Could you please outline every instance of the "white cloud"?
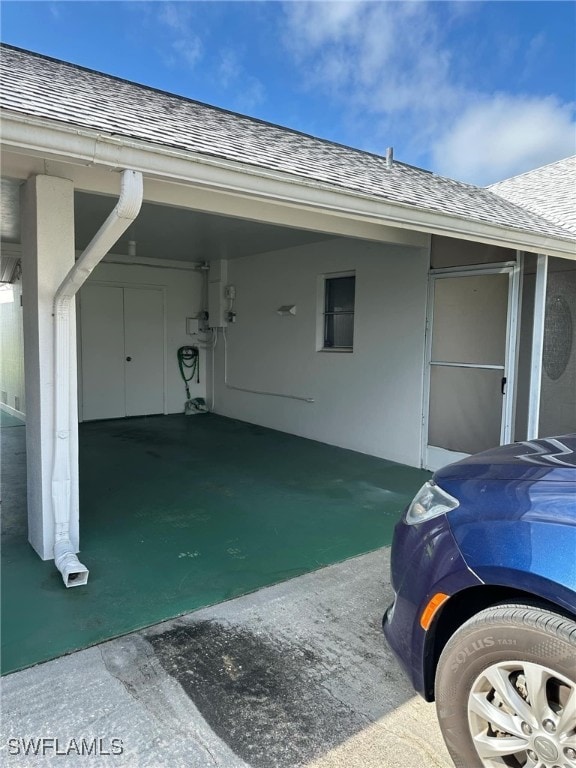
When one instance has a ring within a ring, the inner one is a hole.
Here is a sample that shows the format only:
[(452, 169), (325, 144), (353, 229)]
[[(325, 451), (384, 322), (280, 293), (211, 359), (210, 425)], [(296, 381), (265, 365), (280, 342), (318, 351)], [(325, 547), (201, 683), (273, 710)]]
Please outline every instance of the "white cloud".
[(161, 54), (168, 66), (177, 67), (185, 66), (192, 71), (201, 62), (204, 67), (210, 66), (210, 81), (224, 89), (233, 92), (230, 101), (230, 107), (241, 111), (252, 112), (265, 98), (265, 90), (261, 80), (247, 72), (242, 60), (242, 46), (238, 48), (210, 46), (210, 28), (201, 25), (202, 11), (194, 2), (165, 2), (158, 4), (150, 3), (155, 9), (153, 20), (161, 29), (165, 40), (162, 45)]
[(285, 10), (291, 32), (296, 32), (292, 40), (294, 47), (299, 48), (302, 53), (307, 53), (309, 48), (333, 42), (341, 42), (357, 35), (359, 31), (359, 24), (362, 13), (362, 4), (355, 2), (316, 2), (309, 0), (300, 2), (290, 2), (286, 4)]
[(156, 18), (158, 23), (163, 27), (173, 39), (170, 44), (169, 53), (165, 58), (168, 64), (174, 66), (183, 63), (189, 68), (193, 68), (203, 56), (203, 46), (201, 38), (194, 32), (193, 4), (184, 2), (174, 3), (167, 2), (159, 5), (159, 11)]
[(171, 29), (182, 34), (187, 34), (191, 19), (191, 8), (189, 4), (183, 2), (178, 4), (168, 2), (160, 4), (160, 10), (158, 16), (160, 22)]
[[(286, 47), (299, 66), (304, 86), (339, 101), (351, 124), (366, 126), (359, 142), (369, 150), (395, 144), (399, 158), (408, 153), (412, 162), (422, 162), (447, 175), (481, 184), (555, 160), (574, 152), (574, 132), (571, 107), (552, 97), (546, 98), (483, 93), (472, 79), (473, 52), (464, 61), (455, 52), (450, 24), (473, 23), (477, 5), (472, 3), (382, 2), (308, 2), (287, 2), (284, 6)], [(516, 66), (528, 65), (547, 40), (539, 34), (526, 49), (515, 54)]]
[(368, 104), (377, 111), (388, 112), (409, 108), (420, 109), (433, 98), (435, 103), (441, 106), (454, 90), (448, 79), (449, 54), (440, 47), (438, 39), (439, 29), (436, 17), (425, 2), (309, 2), (286, 3), (285, 12), (287, 23), (285, 41), (288, 48), (307, 70), (306, 78), (311, 86), (328, 84), (343, 95)]
[(263, 85), (258, 79), (251, 77), (247, 77), (242, 82), (237, 94), (236, 101), (238, 110), (243, 112), (252, 113), (255, 108), (265, 100), (265, 90)]
[(250, 113), (265, 100), (265, 89), (261, 80), (248, 73), (243, 63), (240, 51), (228, 48), (219, 51), (219, 61), (216, 71), (221, 87), (233, 92), (233, 103), (236, 110)]
[(373, 134), (384, 147), (392, 142), (400, 134), (405, 146), (419, 147), (428, 143), (461, 98), (461, 89), (451, 77), (451, 59), (449, 51), (441, 45), (442, 27), (433, 8), (429, 4), (421, 2), (309, 2), (285, 3), (285, 45), (300, 66), (305, 87), (326, 91), (333, 97), (340, 100), (347, 110), (362, 114), (366, 123), (371, 122)]
[(434, 165), (439, 172), (451, 177), (484, 185), (518, 174), (576, 153), (576, 124), (573, 106), (560, 103), (556, 97), (536, 98), (498, 94), (470, 105), (436, 142), (433, 148)]
[(172, 43), (172, 49), (177, 53), (179, 58), (185, 61), (189, 67), (193, 67), (201, 57), (203, 52), (203, 47), (199, 38), (192, 36), (187, 36), (189, 37), (180, 38)]
[(218, 66), (218, 71), (220, 82), (226, 88), (236, 81), (241, 74), (242, 69), (236, 52), (228, 49), (220, 52), (220, 58)]

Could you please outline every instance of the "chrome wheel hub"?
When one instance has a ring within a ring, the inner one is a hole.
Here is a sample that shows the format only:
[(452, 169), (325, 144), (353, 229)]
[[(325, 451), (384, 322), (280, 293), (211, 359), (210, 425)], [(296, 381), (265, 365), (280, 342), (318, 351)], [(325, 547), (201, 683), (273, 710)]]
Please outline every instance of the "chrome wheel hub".
[(483, 766), (487, 768), (576, 768), (576, 682), (543, 665), (528, 662), (512, 661), (489, 666), (474, 682), (468, 699), (468, 720), (472, 739)]

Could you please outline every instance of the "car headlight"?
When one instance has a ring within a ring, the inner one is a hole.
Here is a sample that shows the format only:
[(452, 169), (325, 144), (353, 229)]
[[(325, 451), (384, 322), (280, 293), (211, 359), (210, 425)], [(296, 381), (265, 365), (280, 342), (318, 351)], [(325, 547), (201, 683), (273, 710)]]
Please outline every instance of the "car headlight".
[(408, 508), (405, 517), (405, 522), (409, 525), (415, 525), (451, 511), (459, 506), (459, 501), (446, 492), (432, 481), (428, 481), (422, 487), (416, 495)]

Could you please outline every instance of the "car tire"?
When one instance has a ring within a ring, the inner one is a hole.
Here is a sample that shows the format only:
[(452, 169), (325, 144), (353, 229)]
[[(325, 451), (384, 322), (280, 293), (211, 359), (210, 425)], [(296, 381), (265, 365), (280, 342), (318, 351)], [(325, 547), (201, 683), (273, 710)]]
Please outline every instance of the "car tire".
[(535, 605), (507, 604), (483, 610), (468, 621), (452, 636), (443, 650), (436, 670), (435, 691), (437, 714), (446, 745), (457, 768), (537, 767), (576, 766), (576, 621)]

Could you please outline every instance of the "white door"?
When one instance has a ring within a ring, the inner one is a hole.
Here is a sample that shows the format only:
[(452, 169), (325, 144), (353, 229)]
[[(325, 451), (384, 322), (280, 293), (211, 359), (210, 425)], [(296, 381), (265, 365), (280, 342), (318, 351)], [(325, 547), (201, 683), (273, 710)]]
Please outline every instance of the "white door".
[(162, 413), (164, 409), (164, 351), (163, 292), (154, 289), (124, 288), (124, 329), (126, 404), (126, 415), (131, 416)]
[(124, 368), (124, 341), (123, 326), (124, 322), (123, 295), (123, 288), (88, 284), (81, 290), (81, 351), (82, 415), (84, 420), (88, 420), (123, 417), (126, 413)]
[(81, 358), (82, 414), (84, 420), (92, 420), (164, 413), (164, 307), (162, 290), (149, 288), (128, 288), (95, 284), (88, 284), (81, 290)]
[(459, 273), (452, 271), (431, 276), (431, 285), (428, 348), (428, 405), (425, 423), (425, 466), (432, 470), (474, 453), (497, 446), (511, 439), (511, 393), (513, 328), (512, 315), (515, 310), (515, 270), (504, 268), (495, 270), (471, 271)]

